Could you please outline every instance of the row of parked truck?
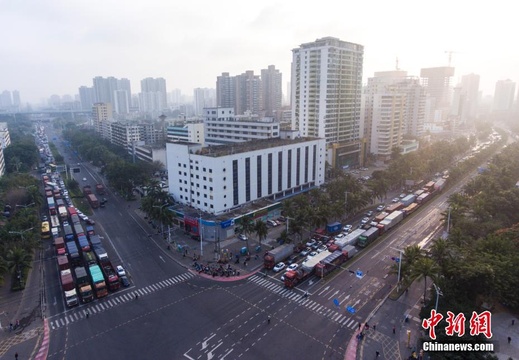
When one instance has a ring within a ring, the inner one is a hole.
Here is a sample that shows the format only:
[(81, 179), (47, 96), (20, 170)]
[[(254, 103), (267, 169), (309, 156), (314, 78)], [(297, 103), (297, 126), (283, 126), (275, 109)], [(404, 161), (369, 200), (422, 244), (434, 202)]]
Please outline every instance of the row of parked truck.
[[(308, 259), (296, 270), (289, 270), (284, 276), (284, 283), (286, 287), (291, 288), (313, 275), (322, 278), (351, 258), (358, 252), (357, 248), (364, 248), (386, 232), (397, 226), (404, 218), (412, 213), (421, 205), (428, 201), (436, 194), (443, 190), (446, 179), (442, 178), (427, 183), (419, 190), (404, 197), (399, 201), (388, 206), (380, 213), (376, 215), (371, 223), (362, 225), (361, 227), (346, 234), (342, 233), (343, 228), (340, 222), (332, 223), (326, 226), (326, 236), (322, 230), (316, 233), (316, 238), (327, 239), (327, 249)], [(276, 264), (283, 261), (292, 255), (297, 249), (291, 244), (285, 244), (266, 252), (264, 256), (264, 268), (273, 269)], [(328, 240), (338, 234), (333, 240)]]

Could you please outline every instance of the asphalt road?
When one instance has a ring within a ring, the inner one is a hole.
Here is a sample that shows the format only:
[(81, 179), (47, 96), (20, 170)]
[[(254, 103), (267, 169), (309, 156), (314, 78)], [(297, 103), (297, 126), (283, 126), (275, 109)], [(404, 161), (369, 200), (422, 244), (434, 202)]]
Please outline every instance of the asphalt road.
[[(285, 289), (278, 275), (265, 277), (259, 274), (233, 283), (217, 283), (194, 275), (166, 256), (164, 243), (148, 238), (149, 228), (145, 222), (128, 211), (127, 203), (109, 194), (106, 208), (95, 209), (96, 230), (103, 238), (103, 242), (114, 265), (123, 264), (131, 275), (132, 285), (93, 303), (68, 310), (64, 308), (55, 262), (49, 248), (46, 253), (46, 275), (51, 333), (49, 359), (112, 359), (116, 358), (191, 359), (217, 359), (314, 358), (343, 359), (347, 344), (358, 324), (368, 317), (396, 282), (396, 275), (389, 275), (394, 259), (405, 246), (417, 243), (424, 245), (441, 231), (440, 217), (446, 206), (446, 198), (455, 188), (436, 197), (425, 207), (342, 267), (343, 271), (323, 280), (313, 277), (293, 290)], [(80, 185), (84, 176), (92, 186), (100, 179), (87, 164), (84, 172), (77, 174)], [(354, 275), (355, 270), (361, 270), (364, 275), (361, 279)], [(346, 306), (354, 308), (356, 313), (346, 312)], [(302, 296), (305, 290), (312, 294), (307, 298)], [(86, 319), (87, 308), (91, 315)], [(338, 308), (334, 303), (335, 298), (339, 303)], [(139, 299), (133, 298), (137, 292)]]

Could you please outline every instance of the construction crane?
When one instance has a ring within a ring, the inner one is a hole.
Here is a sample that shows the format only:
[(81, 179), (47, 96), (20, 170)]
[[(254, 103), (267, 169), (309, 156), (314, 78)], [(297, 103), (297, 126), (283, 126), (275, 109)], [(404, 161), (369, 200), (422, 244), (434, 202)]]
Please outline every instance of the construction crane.
[(453, 54), (458, 52), (455, 51), (445, 51), (446, 54), (448, 54), (448, 66), (451, 67), (452, 55)]

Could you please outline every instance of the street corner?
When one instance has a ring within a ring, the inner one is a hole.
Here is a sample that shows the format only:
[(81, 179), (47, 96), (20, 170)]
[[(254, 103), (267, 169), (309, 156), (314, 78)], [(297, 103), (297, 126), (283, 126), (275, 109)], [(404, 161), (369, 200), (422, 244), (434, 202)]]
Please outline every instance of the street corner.
[(233, 268), (215, 269), (213, 265), (212, 269), (209, 265), (195, 269), (188, 269), (191, 273), (199, 276), (206, 279), (219, 282), (232, 282), (242, 280), (247, 278), (261, 271), (261, 269), (257, 269), (252, 271), (245, 270), (238, 268)]

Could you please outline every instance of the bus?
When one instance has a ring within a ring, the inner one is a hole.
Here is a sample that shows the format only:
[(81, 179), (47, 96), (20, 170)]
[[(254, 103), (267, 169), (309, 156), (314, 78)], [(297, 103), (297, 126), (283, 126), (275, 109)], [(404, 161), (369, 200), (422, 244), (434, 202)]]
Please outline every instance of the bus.
[(58, 216), (57, 215), (53, 215), (50, 217), (51, 223), (51, 227), (54, 227), (59, 228), (61, 224)]
[(49, 239), (51, 235), (50, 226), (48, 221), (44, 221), (41, 225), (41, 238), (44, 239)]

